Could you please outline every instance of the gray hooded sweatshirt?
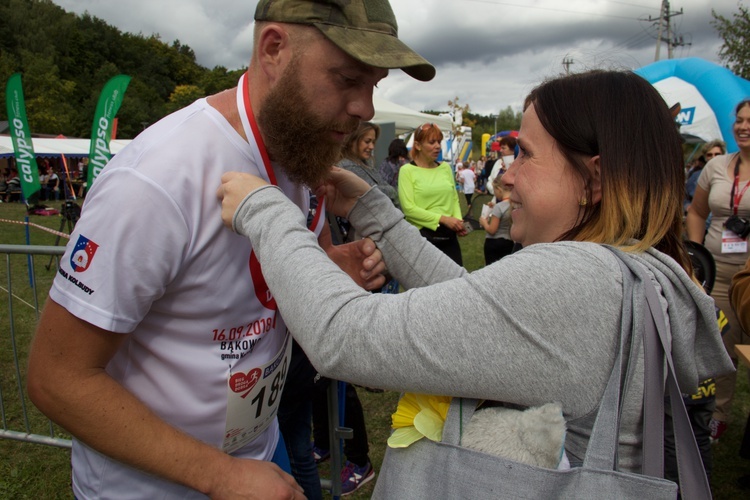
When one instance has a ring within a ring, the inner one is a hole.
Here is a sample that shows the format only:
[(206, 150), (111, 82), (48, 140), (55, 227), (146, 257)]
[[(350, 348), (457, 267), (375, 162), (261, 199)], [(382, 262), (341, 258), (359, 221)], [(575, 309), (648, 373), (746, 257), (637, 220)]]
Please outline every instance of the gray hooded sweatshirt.
[[(533, 245), (470, 274), (422, 238), (384, 194), (373, 188), (360, 198), (347, 217), (362, 236), (374, 239), (391, 273), (408, 291), (397, 295), (373, 294), (361, 289), (329, 259), (305, 224), (305, 217), (278, 189), (268, 186), (249, 194), (238, 209), (233, 222), (236, 231), (249, 237), (260, 261), (264, 276), (289, 329), (322, 375), (352, 383), (400, 391), (493, 400), (531, 406), (560, 401), (568, 428), (565, 448), (572, 462), (583, 458), (593, 421), (618, 349), (622, 303), (622, 273), (617, 260), (610, 251), (594, 243), (566, 242)], [(704, 379), (734, 370), (720, 339), (713, 302), (672, 258), (653, 249), (634, 256), (652, 276), (669, 323), (678, 382), (684, 393), (692, 393)], [(625, 397), (620, 438), (620, 470), (640, 471), (643, 360), (641, 346), (635, 377)], [(636, 300), (634, 318), (642, 317), (643, 300)]]

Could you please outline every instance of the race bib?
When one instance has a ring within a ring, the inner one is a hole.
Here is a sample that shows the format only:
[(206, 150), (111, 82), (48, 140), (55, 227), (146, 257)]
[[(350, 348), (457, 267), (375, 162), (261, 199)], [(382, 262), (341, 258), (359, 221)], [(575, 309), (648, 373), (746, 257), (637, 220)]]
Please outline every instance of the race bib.
[(292, 347), (291, 337), (288, 329), (283, 346), (274, 358), (266, 365), (254, 368), (246, 372), (230, 373), (227, 389), (227, 411), (225, 436), (222, 448), (225, 452), (230, 453), (241, 448), (254, 439), (272, 423), (277, 413), (286, 376)]

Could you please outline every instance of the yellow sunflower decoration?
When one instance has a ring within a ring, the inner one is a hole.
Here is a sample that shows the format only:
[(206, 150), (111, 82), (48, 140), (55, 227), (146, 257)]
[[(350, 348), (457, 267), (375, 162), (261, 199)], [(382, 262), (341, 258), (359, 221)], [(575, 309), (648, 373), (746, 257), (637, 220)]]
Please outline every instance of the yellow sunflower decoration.
[(404, 448), (424, 437), (439, 442), (442, 438), (442, 431), (452, 398), (448, 396), (439, 396), (409, 393), (405, 393), (399, 401), (396, 411), (392, 416), (392, 426), (394, 430), (387, 442), (391, 448)]

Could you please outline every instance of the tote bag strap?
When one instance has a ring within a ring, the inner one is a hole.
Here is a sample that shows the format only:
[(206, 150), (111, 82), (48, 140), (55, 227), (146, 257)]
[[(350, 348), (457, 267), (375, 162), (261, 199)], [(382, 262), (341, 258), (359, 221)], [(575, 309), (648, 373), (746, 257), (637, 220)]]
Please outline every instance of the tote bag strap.
[[(619, 432), (624, 381), (623, 374), (628, 372), (631, 365), (634, 365), (636, 360), (633, 335), (634, 326), (633, 315), (634, 280), (631, 273), (623, 274), (623, 296), (621, 312), (621, 327), (618, 350), (609, 379), (601, 400), (584, 458), (583, 467), (604, 470), (615, 470), (616, 466), (619, 441)], [(631, 351), (627, 363), (623, 365), (624, 352)]]
[[(623, 275), (623, 309), (629, 294), (632, 301), (630, 315), (637, 309), (642, 320), (640, 324), (632, 324), (633, 330), (639, 332), (644, 344), (643, 407), (642, 474), (663, 478), (664, 446), (664, 399), (663, 350), (659, 348), (657, 335), (649, 334), (649, 328), (653, 329), (653, 319), (644, 311), (652, 306), (644, 297), (646, 289), (651, 288), (656, 293), (650, 278), (639, 264), (619, 249), (606, 246), (617, 258)], [(634, 367), (638, 349), (636, 344), (631, 347), (630, 367)], [(635, 301), (639, 302), (640, 307), (636, 307)], [(631, 283), (628, 288), (625, 283)], [(625, 317), (625, 309), (622, 316)]]
[(459, 446), (461, 443), (462, 431), (469, 422), (474, 413), (478, 403), (478, 399), (454, 397), (451, 402), (443, 429), (442, 442), (445, 443)]
[(688, 416), (676, 378), (667, 331), (667, 324), (658, 294), (650, 277), (643, 266), (619, 250), (608, 247), (617, 256), (624, 274), (631, 274), (637, 277), (645, 297), (648, 314), (643, 314), (643, 321), (645, 325), (644, 340), (644, 418), (643, 441), (643, 474), (656, 477), (663, 477), (664, 379), (664, 368), (666, 360), (666, 381), (672, 413), (675, 439), (675, 453), (677, 461), (681, 496), (685, 500), (711, 498), (710, 488)]
[[(658, 337), (658, 341), (646, 343), (647, 347), (652, 344), (659, 350), (661, 355), (666, 359), (667, 369), (667, 383), (674, 425), (675, 444), (681, 497), (686, 500), (711, 498), (711, 491), (693, 432), (680, 390), (676, 380), (674, 365), (671, 355), (671, 345), (667, 337), (666, 322), (654, 285), (648, 280), (645, 291), (650, 311), (650, 318), (646, 319), (647, 331), (647, 336)], [(648, 436), (644, 435), (644, 443)]]

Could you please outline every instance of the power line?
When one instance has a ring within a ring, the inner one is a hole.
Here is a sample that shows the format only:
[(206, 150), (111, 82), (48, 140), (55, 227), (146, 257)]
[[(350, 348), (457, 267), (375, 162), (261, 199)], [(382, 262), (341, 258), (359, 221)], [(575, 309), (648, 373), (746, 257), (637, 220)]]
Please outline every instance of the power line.
[(617, 49), (621, 47), (630, 48), (634, 47), (642, 43), (647, 38), (653, 39), (654, 35), (651, 33), (649, 33), (647, 29), (642, 28), (642, 31), (612, 46), (611, 49)]
[(604, 17), (631, 20), (639, 20), (631, 16), (625, 16), (609, 14), (603, 14), (591, 12), (579, 11), (555, 8), (505, 2), (501, 2), (489, 0), (465, 0), (477, 3), (481, 3), (501, 6), (525, 8), (530, 9), (541, 10), (573, 14), (577, 14), (600, 17)]
[(613, 0), (609, 0), (608, 4), (609, 3), (613, 3), (625, 5), (635, 7), (657, 10), (659, 10), (652, 6), (653, 5), (650, 6), (635, 4), (627, 2), (622, 2)]

